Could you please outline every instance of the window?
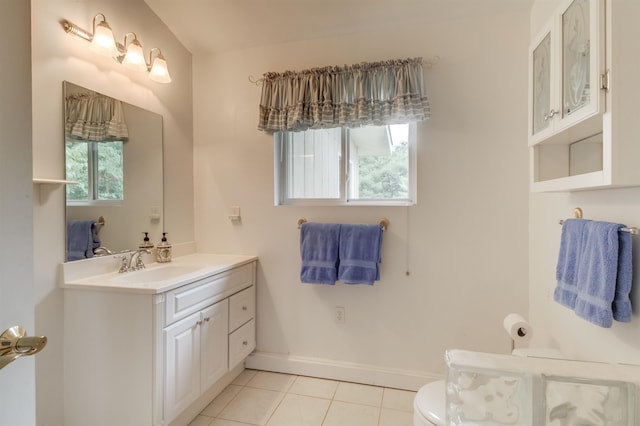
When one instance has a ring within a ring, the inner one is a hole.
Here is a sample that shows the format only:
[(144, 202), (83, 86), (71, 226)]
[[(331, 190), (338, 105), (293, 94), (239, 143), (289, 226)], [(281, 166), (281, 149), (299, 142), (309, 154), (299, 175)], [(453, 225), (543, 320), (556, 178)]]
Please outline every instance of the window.
[(275, 193), (276, 204), (341, 205), (415, 205), (415, 155), (416, 125), (411, 123), (382, 126), (368, 126), (357, 128), (340, 128), (316, 129), (297, 132), (278, 132), (274, 134), (275, 150)]
[(67, 185), (67, 203), (88, 204), (109, 201), (122, 201), (124, 197), (123, 148), (123, 141), (95, 142), (86, 142), (66, 141), (66, 179), (79, 182), (75, 185)]

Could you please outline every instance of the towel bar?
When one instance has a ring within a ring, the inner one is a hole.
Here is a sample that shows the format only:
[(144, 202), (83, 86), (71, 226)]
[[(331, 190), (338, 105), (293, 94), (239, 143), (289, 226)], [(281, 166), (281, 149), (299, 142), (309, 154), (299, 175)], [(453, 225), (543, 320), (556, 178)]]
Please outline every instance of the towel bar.
[(96, 232), (99, 232), (101, 229), (106, 223), (104, 216), (99, 216), (99, 217), (96, 223)]
[[(390, 222), (387, 218), (382, 218), (379, 222), (379, 224), (383, 231), (386, 231), (388, 226), (389, 226)], [(307, 219), (303, 217), (302, 217), (297, 220), (298, 228), (299, 229), (300, 229), (302, 225), (302, 224), (307, 222)]]
[[(635, 235), (640, 234), (640, 228), (632, 227), (623, 227), (625, 228), (620, 228), (619, 232), (627, 232), (633, 235)], [(559, 224), (562, 225), (564, 222), (564, 220), (559, 220)]]
[[(632, 227), (625, 227), (620, 229), (621, 232), (627, 232), (633, 235), (635, 235), (640, 234), (640, 228)], [(574, 210), (573, 217), (576, 218), (583, 218), (583, 212), (581, 208), (577, 206)], [(559, 220), (559, 224), (562, 225), (564, 222), (564, 220)]]

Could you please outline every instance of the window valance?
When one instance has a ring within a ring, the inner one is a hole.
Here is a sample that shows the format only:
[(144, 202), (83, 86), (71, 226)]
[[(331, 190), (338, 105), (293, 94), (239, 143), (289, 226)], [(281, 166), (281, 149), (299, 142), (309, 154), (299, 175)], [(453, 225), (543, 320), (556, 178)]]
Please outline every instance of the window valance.
[(75, 94), (66, 97), (66, 110), (65, 135), (67, 139), (83, 141), (92, 141), (96, 142), (120, 140), (126, 140), (128, 136), (128, 129), (125, 120), (122, 102), (107, 96), (98, 94)]
[(430, 113), (430, 106), (423, 89), (423, 70), (421, 58), (355, 64), (341, 67), (337, 66), (317, 68), (296, 72), (288, 71), (282, 73), (270, 72), (263, 74), (258, 129), (270, 133), (287, 130), (298, 131), (316, 128), (339, 127), (357, 127), (367, 125), (382, 125), (426, 120)]

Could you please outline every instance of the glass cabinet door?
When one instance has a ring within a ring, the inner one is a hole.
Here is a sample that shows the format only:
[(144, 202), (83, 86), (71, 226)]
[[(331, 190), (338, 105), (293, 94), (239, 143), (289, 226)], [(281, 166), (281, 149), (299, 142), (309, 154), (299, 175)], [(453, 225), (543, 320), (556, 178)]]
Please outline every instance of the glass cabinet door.
[(590, 28), (590, 0), (574, 0), (564, 12), (562, 18), (562, 118), (567, 117), (590, 103), (590, 53), (591, 49)]
[(551, 33), (549, 32), (535, 48), (532, 53), (532, 83), (533, 87), (532, 100), (532, 133), (536, 134), (550, 126), (551, 122), (550, 118), (551, 104)]

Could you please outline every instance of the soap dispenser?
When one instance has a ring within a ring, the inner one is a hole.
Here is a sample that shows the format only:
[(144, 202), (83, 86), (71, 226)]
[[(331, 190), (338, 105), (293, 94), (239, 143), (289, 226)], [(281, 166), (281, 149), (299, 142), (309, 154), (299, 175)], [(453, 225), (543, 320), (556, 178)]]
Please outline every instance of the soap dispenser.
[(154, 247), (153, 243), (151, 243), (149, 238), (148, 236), (148, 232), (143, 232), (144, 236), (143, 241), (139, 246), (140, 249), (150, 249)]
[(166, 238), (166, 232), (163, 232), (161, 242), (157, 244), (156, 251), (156, 256), (157, 262), (162, 263), (170, 262), (172, 257), (171, 246), (168, 242)]

